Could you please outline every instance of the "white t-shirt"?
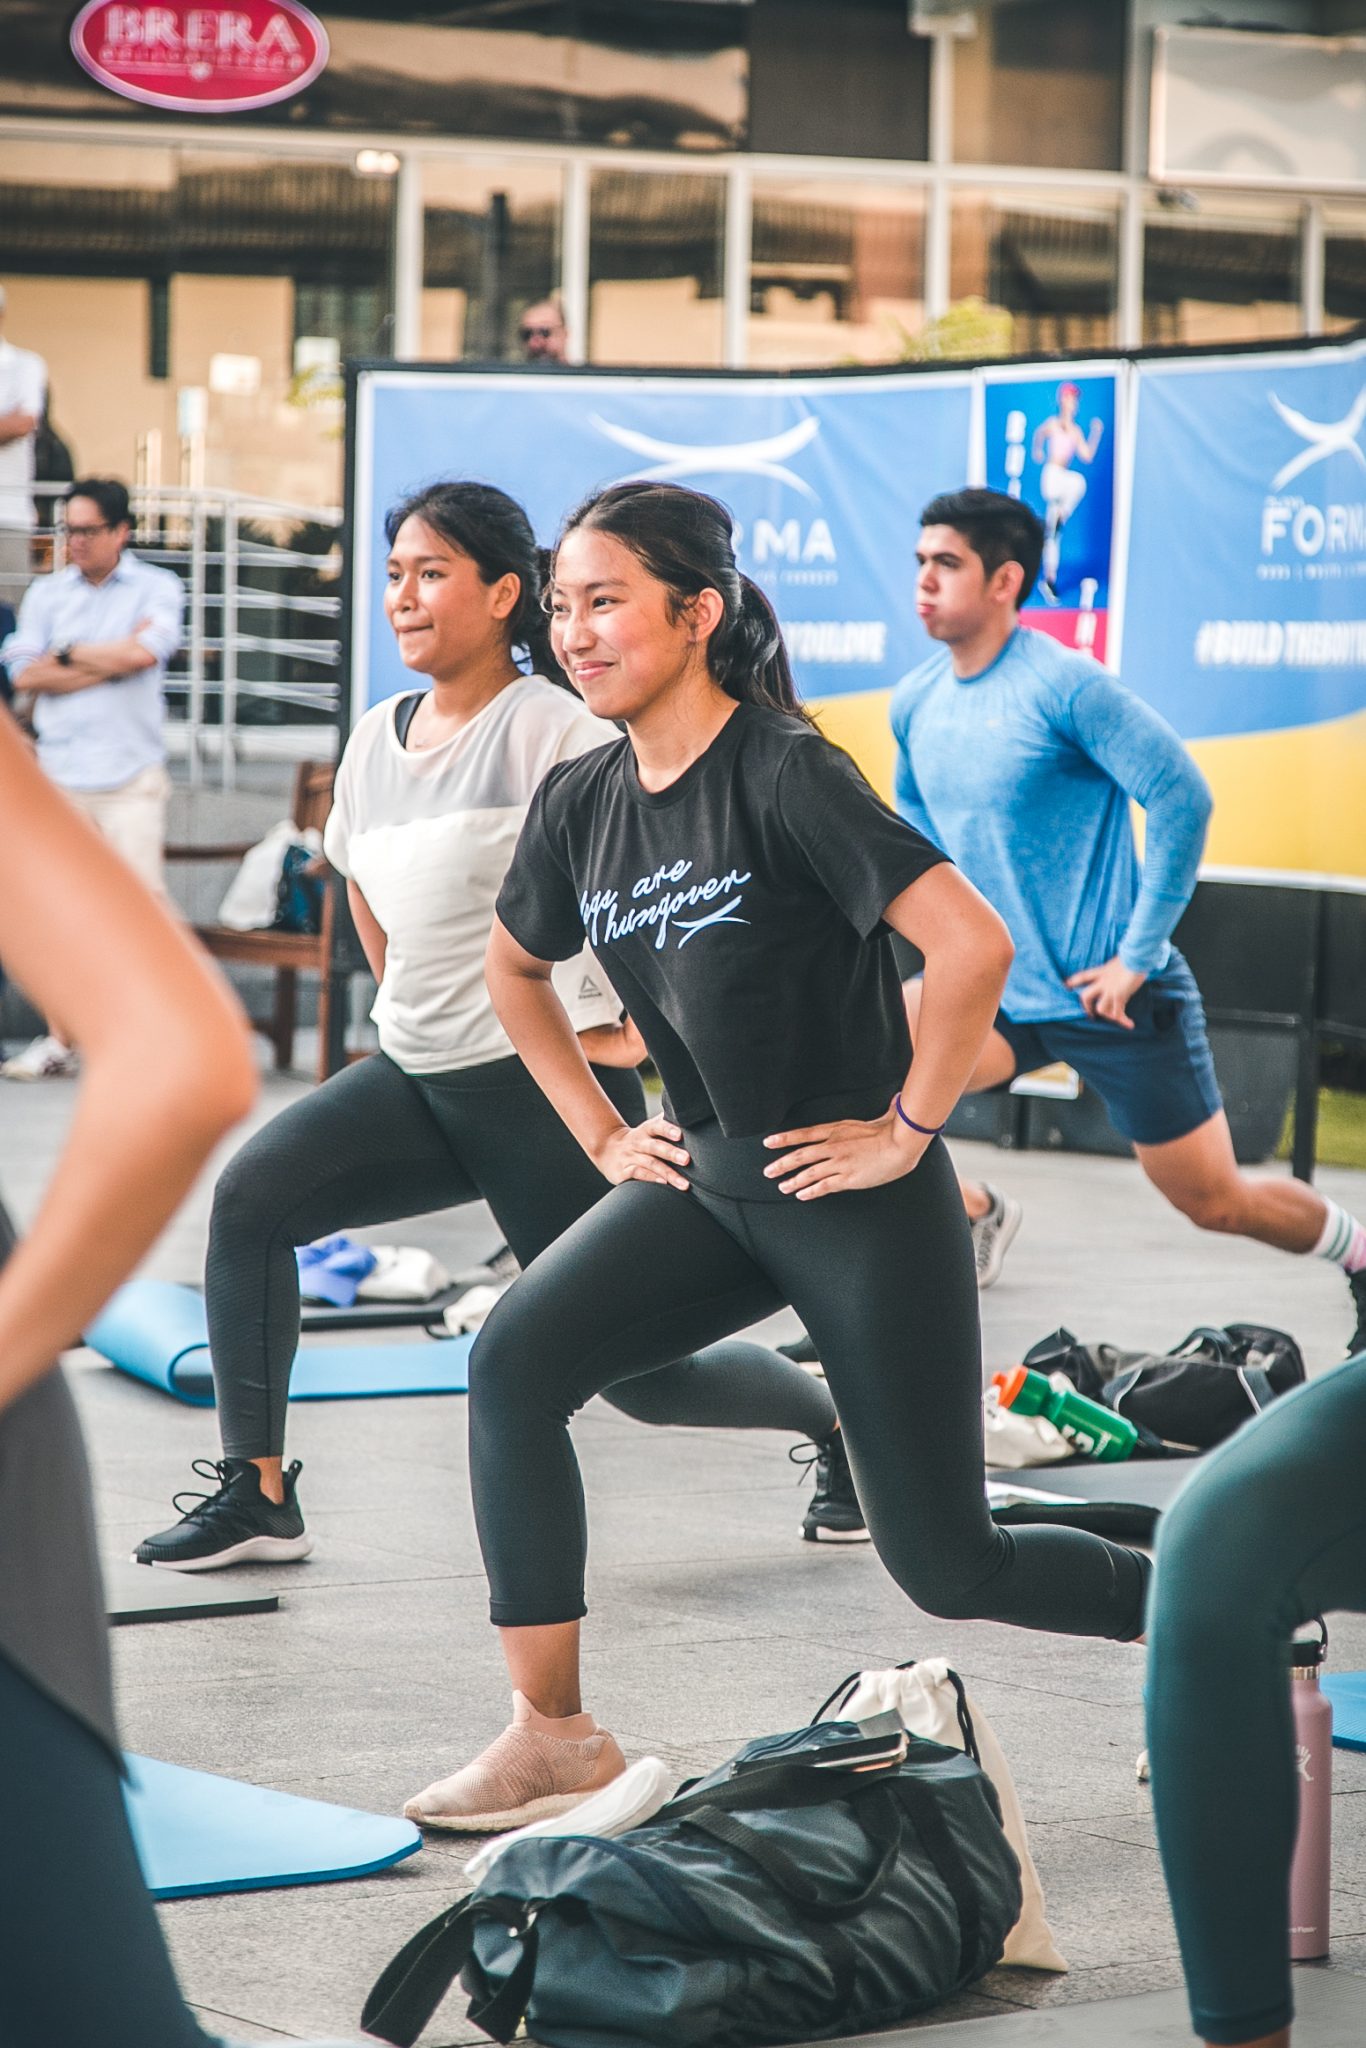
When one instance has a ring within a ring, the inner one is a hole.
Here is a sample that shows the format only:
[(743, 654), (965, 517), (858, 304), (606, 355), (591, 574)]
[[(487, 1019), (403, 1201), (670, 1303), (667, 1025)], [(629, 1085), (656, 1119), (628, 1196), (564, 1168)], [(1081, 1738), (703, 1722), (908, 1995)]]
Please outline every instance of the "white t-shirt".
[[(387, 699), (363, 714), (344, 750), (324, 839), (326, 856), (342, 874), (354, 880), (387, 936), (385, 971), (372, 1011), (382, 1049), (404, 1070), (420, 1074), (467, 1068), (510, 1056), (514, 1050), (496, 1017), (484, 981), (484, 960), (496, 900), (533, 793), (551, 767), (618, 738), (615, 727), (594, 717), (572, 694), (534, 675), (511, 683), (466, 726), (440, 746), (415, 751), (401, 746), (395, 726), (396, 699)], [(619, 1022), (622, 1008), (603, 971), (587, 950), (554, 968), (554, 985), (577, 1031)]]
[[(32, 487), (34, 479), (34, 435), (29, 433), (0, 445), (0, 525), (28, 530), (34, 526)], [(18, 408), (40, 419), (46, 402), (47, 369), (41, 356), (0, 339), (0, 415)]]

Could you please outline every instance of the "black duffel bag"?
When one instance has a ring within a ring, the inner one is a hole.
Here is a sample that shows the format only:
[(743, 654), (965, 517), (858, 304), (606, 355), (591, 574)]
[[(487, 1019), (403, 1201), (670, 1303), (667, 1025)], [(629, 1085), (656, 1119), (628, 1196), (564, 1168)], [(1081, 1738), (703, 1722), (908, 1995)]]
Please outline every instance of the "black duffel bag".
[(1137, 1455), (1165, 1448), (1204, 1451), (1220, 1443), (1279, 1396), (1305, 1380), (1305, 1365), (1297, 1343), (1286, 1333), (1267, 1326), (1237, 1323), (1222, 1327), (1199, 1326), (1169, 1354), (1130, 1351), (1105, 1343), (1083, 1344), (1063, 1328), (1033, 1347), (1022, 1362), (1046, 1375), (1061, 1370), (1082, 1393), (1100, 1401), (1138, 1426), (1142, 1437)]
[(504, 2043), (520, 2028), (549, 2048), (747, 2048), (862, 2032), (906, 2021), (976, 1981), (998, 1962), (1021, 1907), (1020, 1868), (1003, 1831), (995, 1788), (969, 1755), (912, 1736), (905, 1761), (871, 1772), (761, 1759), (769, 1749), (841, 1743), (857, 1724), (834, 1722), (749, 1744), (715, 1772), (688, 1786), (648, 1822), (617, 1838), (535, 1836), (507, 1845), (477, 1890), (424, 1927), (388, 1965), (367, 2000), (361, 2025), (381, 2039), (410, 2048), (458, 1973), (474, 2024)]

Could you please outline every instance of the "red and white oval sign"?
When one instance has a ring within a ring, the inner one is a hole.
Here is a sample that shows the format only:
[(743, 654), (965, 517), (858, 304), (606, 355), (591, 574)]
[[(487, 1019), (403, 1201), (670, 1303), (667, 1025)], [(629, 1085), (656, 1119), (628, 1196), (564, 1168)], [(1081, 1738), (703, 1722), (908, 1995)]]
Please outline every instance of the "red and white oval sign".
[(91, 0), (79, 11), (71, 30), (71, 47), (79, 63), (99, 84), (124, 97), (152, 105), (192, 112), (215, 113), (249, 110), (287, 99), (305, 89), (324, 70), (330, 49), (323, 23), (295, 0), (235, 0), (235, 4), (113, 4), (113, 0)]

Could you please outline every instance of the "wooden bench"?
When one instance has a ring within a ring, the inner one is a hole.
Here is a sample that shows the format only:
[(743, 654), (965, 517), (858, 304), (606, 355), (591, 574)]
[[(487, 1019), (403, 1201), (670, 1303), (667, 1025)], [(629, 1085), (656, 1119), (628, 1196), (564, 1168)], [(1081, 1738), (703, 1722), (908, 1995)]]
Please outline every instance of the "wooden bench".
[[(322, 1081), (345, 1065), (345, 1005), (349, 975), (363, 965), (344, 897), (342, 879), (320, 856), (309, 869), (323, 880), (321, 930), (313, 935), (266, 929), (243, 931), (213, 923), (193, 925), (196, 935), (215, 959), (274, 970), (274, 1002), (269, 1019), (251, 1021), (271, 1042), (277, 1070), (291, 1067), (296, 1023), (298, 974), (303, 971), (319, 976), (317, 1080)], [(323, 828), (331, 808), (335, 769), (330, 762), (303, 762), (296, 770), (291, 812), (292, 821), (300, 831)], [(239, 862), (250, 849), (250, 842), (224, 844), (167, 846), (166, 861), (188, 863)]]

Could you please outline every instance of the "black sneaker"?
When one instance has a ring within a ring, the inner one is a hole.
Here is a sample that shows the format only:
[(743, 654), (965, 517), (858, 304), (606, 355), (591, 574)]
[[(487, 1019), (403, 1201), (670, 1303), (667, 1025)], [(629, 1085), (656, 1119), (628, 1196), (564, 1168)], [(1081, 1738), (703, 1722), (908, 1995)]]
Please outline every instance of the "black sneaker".
[(1356, 1326), (1348, 1347), (1346, 1357), (1351, 1358), (1366, 1354), (1366, 1268), (1346, 1275), (1356, 1311)]
[[(133, 1563), (185, 1571), (205, 1571), (248, 1562), (277, 1563), (302, 1559), (312, 1551), (313, 1539), (306, 1533), (295, 1490), (302, 1463), (294, 1461), (284, 1473), (285, 1501), (277, 1506), (262, 1493), (258, 1468), (248, 1459), (226, 1458), (220, 1461), (195, 1460), (192, 1468), (197, 1475), (221, 1482), (214, 1494), (180, 1493), (172, 1498), (183, 1519), (170, 1528), (141, 1542), (133, 1554)], [(187, 1511), (180, 1508), (182, 1499), (194, 1503)]]
[(481, 1285), (509, 1286), (520, 1274), (522, 1269), (516, 1255), (505, 1241), (497, 1247), (481, 1264), (464, 1270), (455, 1276), (455, 1285), (464, 1288)]
[(854, 1486), (841, 1431), (837, 1431), (823, 1443), (799, 1445), (788, 1453), (793, 1463), (815, 1468), (815, 1488), (800, 1531), (804, 1540), (811, 1542), (864, 1542), (870, 1540)]

